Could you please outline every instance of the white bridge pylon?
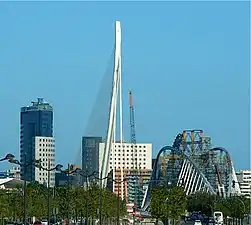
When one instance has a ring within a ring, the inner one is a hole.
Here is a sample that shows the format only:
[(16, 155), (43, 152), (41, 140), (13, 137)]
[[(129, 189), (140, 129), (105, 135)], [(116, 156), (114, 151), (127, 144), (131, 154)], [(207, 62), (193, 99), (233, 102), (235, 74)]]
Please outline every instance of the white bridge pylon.
[[(115, 36), (115, 53), (113, 75), (113, 79), (112, 92), (110, 104), (109, 120), (104, 149), (101, 169), (100, 173), (100, 177), (101, 179), (107, 177), (109, 172), (109, 160), (113, 141), (114, 143), (116, 139), (115, 133), (116, 131), (116, 117), (118, 98), (118, 92), (119, 94), (119, 107), (120, 133), (120, 141), (122, 145), (123, 139), (123, 134), (122, 111), (122, 92), (121, 69), (121, 28), (120, 21), (116, 21)], [(102, 187), (106, 187), (107, 183), (107, 179), (105, 179), (101, 181), (102, 185)]]

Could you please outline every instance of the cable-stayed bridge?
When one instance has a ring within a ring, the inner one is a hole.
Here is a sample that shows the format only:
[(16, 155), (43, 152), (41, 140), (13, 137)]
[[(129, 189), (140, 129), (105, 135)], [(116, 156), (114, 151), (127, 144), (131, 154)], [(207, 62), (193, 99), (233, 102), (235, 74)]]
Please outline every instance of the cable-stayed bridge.
[[(105, 145), (103, 155), (101, 162), (99, 166), (100, 177), (102, 180), (102, 186), (106, 186), (107, 180), (102, 178), (107, 177), (110, 168), (109, 165), (109, 160), (111, 151), (111, 147), (113, 143), (115, 143), (116, 139), (119, 139), (122, 145), (124, 139), (123, 132), (123, 125), (122, 92), (122, 76), (121, 43), (121, 30), (120, 21), (116, 21), (115, 26), (115, 49), (113, 46), (113, 52), (107, 70), (101, 83), (99, 92), (98, 94), (85, 131), (83, 136), (92, 136), (96, 137), (98, 136), (103, 138)], [(81, 156), (81, 146), (76, 157), (75, 165), (81, 165), (81, 159), (84, 160)]]
[[(164, 185), (171, 188), (174, 185), (183, 186), (188, 196), (198, 191), (204, 191), (213, 194), (217, 194), (224, 197), (240, 194), (240, 190), (232, 160), (227, 150), (221, 147), (211, 147), (211, 138), (204, 135), (202, 130), (186, 130), (177, 135), (173, 145), (163, 147), (158, 154), (153, 169), (151, 178), (142, 205), (142, 209), (146, 211), (149, 209), (152, 188), (157, 185)], [(112, 55), (109, 65), (102, 82), (100, 90), (84, 135), (87, 136), (100, 136), (104, 138), (105, 148), (101, 164), (100, 177), (103, 178), (107, 176), (109, 172), (109, 158), (112, 144), (116, 139), (116, 134), (119, 133), (119, 140), (123, 144), (122, 101), (122, 75), (121, 68), (122, 64), (121, 53), (121, 31), (120, 22), (117, 20), (115, 30), (115, 49)], [(80, 161), (81, 149), (77, 157), (77, 164), (81, 165)], [(104, 188), (106, 185), (106, 179), (104, 179), (102, 185)]]

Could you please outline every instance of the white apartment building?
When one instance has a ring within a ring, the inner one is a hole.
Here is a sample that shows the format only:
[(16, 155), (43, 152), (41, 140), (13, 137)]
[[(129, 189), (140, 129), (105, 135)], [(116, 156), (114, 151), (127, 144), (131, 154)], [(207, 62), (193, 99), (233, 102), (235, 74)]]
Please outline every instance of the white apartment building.
[(251, 170), (241, 170), (238, 172), (236, 172), (237, 177), (241, 192), (242, 195), (246, 195), (245, 196), (250, 198), (251, 196)]
[[(109, 164), (109, 168), (108, 171), (122, 168), (126, 170), (134, 169), (136, 168), (140, 170), (147, 170), (147, 169), (151, 170), (152, 168), (152, 144), (148, 143), (138, 143), (134, 145), (130, 143), (122, 143), (122, 145), (119, 141), (119, 143), (113, 143), (111, 149)], [(101, 170), (102, 160), (103, 160), (103, 156), (105, 145), (105, 143), (100, 143), (99, 146), (99, 171)]]
[[(34, 139), (34, 143), (33, 147), (35, 156), (36, 159), (40, 159), (42, 167), (49, 169), (55, 167), (55, 141), (53, 137), (48, 137), (36, 136)], [(55, 171), (51, 171), (49, 172), (45, 170), (39, 168), (35, 168), (35, 180), (39, 182), (41, 184), (48, 186), (48, 173), (50, 173), (50, 180), (49, 184), (51, 188), (55, 186)]]
[[(127, 177), (133, 169), (137, 169), (144, 173), (147, 171), (152, 169), (152, 144), (148, 143), (139, 143), (135, 144), (127, 143), (122, 143), (118, 142), (112, 144), (111, 149), (109, 161), (109, 166), (108, 171), (113, 170), (113, 177), (116, 181)], [(122, 199), (128, 198), (128, 182), (127, 180), (123, 183), (113, 183), (113, 192), (118, 193)], [(105, 143), (99, 143), (99, 171), (101, 171), (102, 165), (103, 155), (105, 147)]]
[(21, 171), (20, 167), (14, 167), (8, 170), (6, 170), (6, 173), (8, 176), (9, 177), (19, 180), (21, 179)]

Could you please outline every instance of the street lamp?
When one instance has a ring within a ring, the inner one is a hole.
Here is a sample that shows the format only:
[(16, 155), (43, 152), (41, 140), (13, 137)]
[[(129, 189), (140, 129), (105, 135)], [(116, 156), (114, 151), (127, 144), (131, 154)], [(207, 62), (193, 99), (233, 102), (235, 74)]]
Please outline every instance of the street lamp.
[[(165, 225), (167, 224), (167, 220), (169, 225), (169, 223), (168, 219), (169, 215), (169, 209), (168, 207), (169, 199), (167, 196), (164, 202), (166, 207), (165, 212), (166, 210), (165, 217)], [(168, 215), (167, 216), (167, 211), (168, 211)], [(168, 210), (167, 210), (167, 209), (168, 209)]]
[(100, 181), (99, 184), (100, 188), (99, 186), (100, 189), (99, 198), (100, 203), (99, 206), (99, 225), (102, 225), (102, 180), (108, 179), (112, 179), (109, 175), (108, 173), (108, 176), (104, 177), (105, 178), (96, 177), (94, 178)]
[(41, 166), (41, 160), (31, 160), (31, 161), (27, 163), (26, 160), (26, 154), (24, 154), (24, 163), (21, 163), (19, 160), (15, 159), (15, 156), (13, 154), (9, 153), (4, 158), (0, 159), (0, 161), (4, 161), (6, 160), (11, 163), (14, 164), (19, 165), (22, 169), (23, 167), (24, 172), (23, 176), (24, 180), (23, 191), (24, 192), (23, 197), (23, 209), (24, 213), (23, 220), (23, 224), (26, 225), (26, 220), (27, 214), (26, 210), (27, 204), (27, 195), (26, 190), (27, 186), (26, 177), (27, 167), (33, 165), (36, 167), (40, 168)]
[[(80, 168), (76, 168), (74, 169), (73, 170), (72, 165), (68, 164), (68, 168), (66, 170), (62, 170), (62, 166), (57, 168), (57, 172), (58, 171), (62, 173), (67, 175), (67, 193), (68, 191), (67, 196), (68, 202), (67, 219), (68, 224), (69, 222), (69, 211), (70, 197), (69, 193), (70, 189), (70, 175), (73, 174), (78, 174), (86, 178), (86, 180), (90, 177), (95, 175), (96, 172), (91, 173), (93, 174), (88, 175), (84, 175), (81, 169)], [(88, 189), (88, 186), (87, 187)]]
[(67, 203), (68, 205), (67, 216), (66, 220), (67, 218), (67, 222), (69, 225), (69, 210), (70, 198), (69, 194), (70, 188), (70, 175), (76, 172), (77, 169), (72, 170), (74, 169), (72, 169), (72, 165), (68, 164), (68, 168), (66, 170), (62, 170), (62, 167), (58, 168), (57, 172), (58, 170), (59, 172), (67, 175)]
[[(120, 205), (119, 200), (120, 202), (120, 195), (119, 197), (120, 193), (119, 185), (118, 185), (117, 190), (117, 196), (118, 194), (117, 203), (117, 225), (121, 224), (120, 223), (119, 219), (120, 215)], [(124, 178), (124, 179), (119, 181), (112, 179), (113, 182), (117, 184), (121, 184), (122, 183), (126, 181), (127, 179), (128, 178)]]
[[(243, 211), (243, 216), (245, 216), (246, 208), (244, 203), (240, 198), (236, 197), (235, 199), (239, 201), (243, 206), (242, 213)], [(242, 217), (241, 219), (241, 224), (242, 222)]]
[(50, 225), (50, 172), (55, 170), (58, 171), (62, 171), (60, 170), (64, 167), (60, 164), (57, 164), (55, 167), (51, 168), (50, 167), (50, 160), (48, 160), (48, 168), (45, 168), (40, 165), (39, 168), (44, 170), (47, 171), (47, 185), (48, 191), (47, 202), (48, 200), (47, 204), (47, 208), (48, 212), (47, 210), (48, 216), (47, 214), (48, 225)]
[(15, 156), (14, 155), (9, 153), (10, 154), (7, 154), (4, 158), (0, 159), (0, 161), (10, 160), (15, 158)]
[[(91, 173), (90, 174), (86, 172), (79, 168), (76, 168), (74, 171), (74, 173), (78, 174), (82, 177), (85, 178), (86, 184), (86, 192), (88, 195), (88, 178), (93, 177), (95, 177), (95, 175), (97, 172), (95, 171)], [(85, 209), (86, 207), (85, 214), (86, 214), (85, 217), (86, 217), (85, 224), (88, 225), (88, 199), (86, 195), (85, 202)], [(81, 214), (81, 225), (82, 225), (82, 212)]]

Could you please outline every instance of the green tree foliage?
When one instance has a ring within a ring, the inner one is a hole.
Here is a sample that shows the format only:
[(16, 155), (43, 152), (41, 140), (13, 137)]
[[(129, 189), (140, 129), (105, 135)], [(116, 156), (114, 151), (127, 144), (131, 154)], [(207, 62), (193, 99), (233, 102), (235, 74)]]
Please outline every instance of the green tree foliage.
[[(103, 218), (107, 218), (116, 217), (117, 207), (119, 202), (120, 217), (121, 216), (126, 214), (126, 207), (125, 202), (118, 198), (117, 195), (105, 189), (101, 189), (96, 185), (92, 185), (88, 188), (88, 192), (84, 187), (69, 187), (50, 188), (50, 190), (42, 185), (35, 183), (27, 185), (27, 216), (31, 217), (35, 216), (38, 219), (47, 218), (48, 208), (48, 196), (50, 195), (51, 208), (58, 208), (58, 217), (64, 219), (68, 217), (71, 218), (78, 218), (82, 215), (84, 218), (87, 214), (91, 218), (98, 218), (100, 210)], [(11, 190), (0, 190), (0, 217), (6, 217), (12, 220), (22, 220), (23, 216), (23, 190), (19, 188)]]
[(71, 196), (71, 190), (65, 187), (58, 187), (60, 188), (56, 188), (53, 200), (54, 206), (59, 209), (59, 216), (62, 218), (67, 218), (68, 214), (68, 211), (70, 211), (72, 206), (72, 204), (71, 204), (73, 200)]
[(92, 185), (87, 192), (83, 187), (76, 188), (72, 188), (68, 189), (67, 187), (63, 187), (57, 188), (54, 203), (59, 209), (59, 217), (63, 218), (67, 218), (69, 216), (75, 218), (81, 215), (84, 217), (89, 216), (87, 217), (98, 218), (99, 214), (100, 211), (103, 217), (108, 218), (112, 217), (116, 217), (117, 208), (118, 200), (120, 207), (120, 214), (121, 216), (126, 214), (126, 206), (125, 202), (120, 199), (118, 199), (117, 195), (113, 193), (106, 189), (101, 189), (96, 185)]
[(191, 212), (196, 211), (200, 211), (208, 216), (212, 216), (213, 212), (215, 211), (219, 211), (223, 212), (223, 215), (226, 216), (234, 218), (242, 218), (247, 214), (250, 212), (250, 200), (246, 198), (239, 196), (234, 196), (227, 198), (223, 198), (218, 196), (203, 192), (198, 192), (188, 197), (188, 211)]
[(155, 187), (152, 191), (151, 196), (151, 200), (150, 205), (151, 215), (157, 219), (161, 219), (163, 220), (169, 216), (168, 204), (164, 201), (167, 199), (168, 195), (168, 191), (166, 188), (162, 187)]
[(217, 210), (222, 209), (223, 213), (227, 216), (234, 218), (238, 218), (240, 219), (244, 218), (245, 215), (249, 213), (249, 201), (243, 197), (241, 196), (234, 196), (229, 198), (223, 199), (219, 199), (219, 200), (216, 204), (216, 208)]
[(8, 196), (6, 192), (4, 190), (0, 189), (0, 215), (2, 219), (5, 216), (9, 215), (9, 209), (8, 211), (9, 205)]
[(0, 189), (0, 216), (1, 218), (6, 217), (13, 219), (19, 218), (22, 217), (23, 214), (22, 209), (22, 193), (18, 189), (13, 191), (9, 191)]
[(47, 212), (47, 204), (48, 189), (46, 188), (42, 185), (36, 182), (35, 183), (29, 184), (27, 187), (28, 205), (28, 215), (34, 216), (37, 218), (42, 219)]
[(170, 189), (169, 189), (165, 187), (157, 187), (152, 190), (150, 206), (151, 214), (154, 218), (164, 220), (167, 218), (171, 218), (175, 220), (179, 220), (180, 216), (184, 215), (187, 207), (187, 198), (183, 188), (181, 187), (174, 187)]
[(169, 191), (168, 196), (168, 202), (170, 206), (170, 217), (176, 220), (177, 220), (181, 217), (179, 216), (185, 215), (185, 212), (187, 208), (187, 199), (186, 194), (183, 188), (181, 187), (174, 187)]
[(196, 211), (200, 211), (204, 214), (208, 216), (212, 216), (213, 212), (214, 204), (216, 196), (215, 198), (215, 196), (205, 192), (198, 192), (194, 194), (189, 196), (188, 199), (188, 211), (191, 212)]

